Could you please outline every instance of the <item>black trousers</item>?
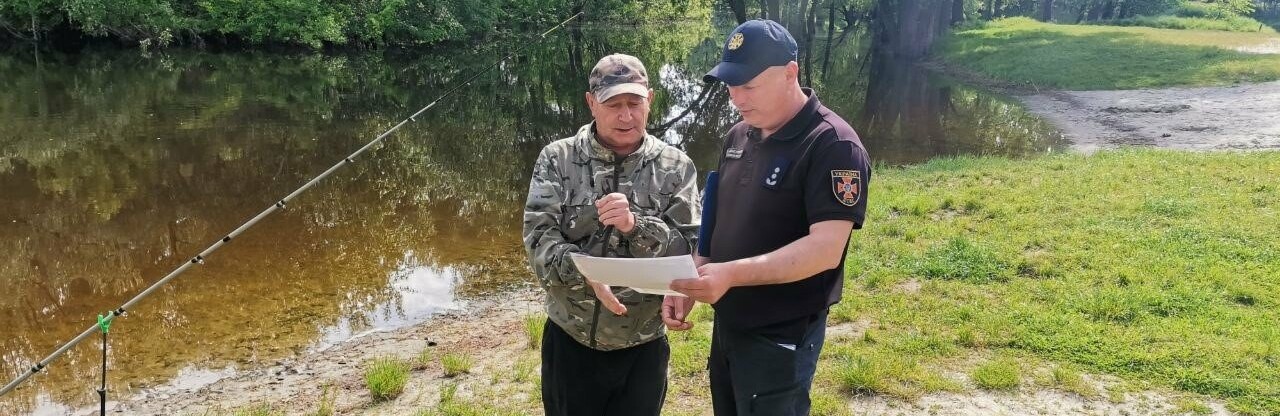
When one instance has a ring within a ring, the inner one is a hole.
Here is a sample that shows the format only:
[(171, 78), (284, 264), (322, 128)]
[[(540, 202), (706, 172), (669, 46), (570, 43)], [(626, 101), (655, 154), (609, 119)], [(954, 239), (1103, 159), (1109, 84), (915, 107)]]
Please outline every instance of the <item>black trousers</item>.
[(545, 324), (542, 342), (542, 398), (546, 416), (655, 416), (660, 414), (667, 387), (667, 372), (670, 349), (665, 336), (637, 346), (613, 351), (597, 351), (579, 343), (549, 319)]
[(810, 408), (809, 392), (816, 369), (817, 360), (825, 340), (826, 310), (817, 315), (801, 319), (789, 325), (793, 330), (781, 331), (792, 335), (781, 336), (775, 331), (749, 330), (735, 329), (723, 324), (717, 319), (713, 329), (713, 336), (708, 365), (714, 413), (718, 416), (758, 415), (767, 416), (797, 416), (808, 415)]

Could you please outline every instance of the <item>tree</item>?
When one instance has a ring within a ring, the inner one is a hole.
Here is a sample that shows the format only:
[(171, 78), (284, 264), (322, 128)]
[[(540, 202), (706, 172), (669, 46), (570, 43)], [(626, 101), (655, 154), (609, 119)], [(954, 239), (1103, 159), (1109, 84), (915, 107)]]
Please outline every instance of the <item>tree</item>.
[(1054, 0), (1041, 0), (1040, 20), (1044, 22), (1053, 22), (1053, 16)]
[(726, 0), (735, 18), (739, 24), (746, 22), (748, 18), (745, 0)]

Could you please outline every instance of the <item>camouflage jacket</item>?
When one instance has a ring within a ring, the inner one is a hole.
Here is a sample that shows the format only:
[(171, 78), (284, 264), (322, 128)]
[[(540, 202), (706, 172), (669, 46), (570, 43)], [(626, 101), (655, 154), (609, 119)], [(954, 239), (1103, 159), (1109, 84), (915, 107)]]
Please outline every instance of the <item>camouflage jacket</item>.
[[(624, 158), (619, 158), (595, 140), (592, 123), (582, 127), (575, 136), (556, 141), (543, 148), (536, 162), (524, 212), (524, 243), (531, 266), (547, 295), (547, 313), (552, 320), (583, 345), (599, 350), (614, 350), (638, 345), (662, 336), (664, 329), (659, 316), (663, 296), (638, 293), (629, 288), (613, 288), (613, 292), (628, 309), (627, 315), (617, 316), (602, 306), (570, 259), (570, 253), (624, 257), (658, 257), (690, 254), (694, 247), (701, 211), (694, 164), (686, 154), (652, 136), (646, 136), (639, 150)], [(611, 228), (609, 234), (599, 221), (594, 202), (610, 192), (620, 192), (627, 196), (636, 220), (635, 228), (628, 235)]]

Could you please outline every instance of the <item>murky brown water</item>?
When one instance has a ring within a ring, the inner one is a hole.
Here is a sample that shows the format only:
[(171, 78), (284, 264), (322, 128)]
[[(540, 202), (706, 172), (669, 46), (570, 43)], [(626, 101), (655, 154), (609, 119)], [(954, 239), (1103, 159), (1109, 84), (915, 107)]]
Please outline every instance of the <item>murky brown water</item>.
[[(147, 55), (136, 52), (87, 52), (74, 56), (13, 52), (0, 56), (0, 292), (0, 317), (8, 326), (0, 345), (0, 374), (8, 381), (64, 342), (253, 215), (463, 78), (507, 51), (494, 47), (462, 51), (327, 56), (179, 51)], [(488, 76), (428, 113), (383, 146), (304, 195), (144, 301), (111, 327), (109, 384), (113, 397), (160, 385), (194, 388), (234, 371), (338, 343), (362, 332), (411, 325), (475, 296), (531, 282), (520, 243), (520, 213), (532, 161), (543, 144), (570, 134), (590, 117), (581, 103), (586, 71), (601, 54), (624, 50), (640, 56), (660, 78), (652, 121), (661, 137), (685, 147), (702, 169), (715, 161), (719, 135), (736, 120), (723, 89), (702, 96), (699, 78), (719, 54), (719, 31), (695, 26), (687, 30), (574, 28)], [(1060, 135), (1004, 98), (931, 79), (923, 71), (882, 59), (865, 66), (856, 41), (837, 49), (827, 71), (814, 71), (821, 98), (859, 127), (874, 158), (886, 163), (912, 163), (941, 154), (1028, 155), (1065, 148)], [(60, 414), (95, 402), (100, 349), (93, 337), (0, 401), (0, 413)], [(670, 121), (690, 107), (687, 117)]]

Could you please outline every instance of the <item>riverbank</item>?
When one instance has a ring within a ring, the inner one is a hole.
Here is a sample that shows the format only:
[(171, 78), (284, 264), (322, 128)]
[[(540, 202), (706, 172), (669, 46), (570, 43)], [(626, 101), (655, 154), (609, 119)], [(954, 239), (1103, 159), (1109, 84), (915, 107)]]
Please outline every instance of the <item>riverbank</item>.
[[(1115, 150), (1014, 160), (993, 158), (938, 159), (921, 165), (877, 171), (877, 197), (865, 230), (853, 234), (844, 300), (833, 308), (814, 394), (815, 414), (1047, 413), (1124, 414), (1210, 413), (1269, 414), (1279, 410), (1280, 333), (1270, 324), (1280, 319), (1280, 244), (1276, 242), (1280, 189), (1273, 183), (1280, 161), (1275, 152), (1183, 152), (1163, 150)], [(478, 303), (401, 331), (377, 334), (267, 368), (253, 369), (194, 391), (156, 393), (120, 404), (130, 414), (312, 414), (321, 408), (326, 384), (336, 414), (538, 414), (537, 350), (530, 347), (526, 318), (539, 323), (539, 291), (528, 289), (505, 295), (501, 303)], [(709, 414), (704, 362), (710, 333), (710, 308), (700, 307), (694, 331), (672, 334), (671, 386), (667, 407), (670, 414)], [(374, 402), (364, 385), (362, 369), (380, 355), (416, 363), (403, 393), (391, 401)], [(447, 378), (444, 361), (456, 362), (460, 353), (472, 361), (466, 372)]]
[(1086, 151), (1123, 146), (1147, 146), (1188, 150), (1259, 149), (1280, 149), (1280, 96), (1280, 82), (1220, 87), (1178, 88), (1111, 91), (1053, 91), (1019, 97), (1031, 112), (1052, 122), (1071, 142), (1074, 149)]
[(959, 79), (1018, 97), (1031, 112), (1055, 124), (1072, 143), (1072, 149), (1085, 151), (1126, 146), (1146, 146), (1187, 150), (1280, 149), (1280, 124), (1274, 123), (1280, 113), (1280, 37), (1272, 33), (1249, 33), (1108, 26), (1055, 25), (1015, 17), (952, 33), (926, 66)]
[(1110, 26), (1048, 24), (1025, 18), (1009, 18), (957, 30), (935, 46), (934, 58), (945, 61), (946, 65), (989, 78), (997, 84), (1025, 90), (1112, 90), (1188, 86), (1216, 86), (1280, 80), (1279, 37), (1274, 34)]

